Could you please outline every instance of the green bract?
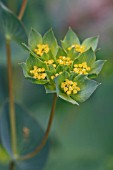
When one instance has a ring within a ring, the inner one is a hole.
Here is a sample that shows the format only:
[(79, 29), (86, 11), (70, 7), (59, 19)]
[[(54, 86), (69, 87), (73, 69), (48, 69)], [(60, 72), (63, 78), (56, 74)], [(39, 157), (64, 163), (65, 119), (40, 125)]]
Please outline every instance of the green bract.
[[(55, 80), (56, 83), (57, 95), (61, 98), (74, 104), (77, 104), (78, 105), (77, 101), (78, 102), (83, 102), (88, 99), (95, 90), (98, 87), (99, 83), (93, 80), (88, 79), (85, 75), (80, 75), (76, 76), (74, 73), (70, 74), (68, 72), (64, 72), (63, 74), (58, 76)], [(66, 93), (65, 94), (61, 88), (61, 83), (65, 81), (67, 79), (72, 80), (72, 81), (77, 83), (81, 90), (76, 94), (71, 94), (69, 97)]]
[[(84, 51), (86, 51), (90, 48), (92, 48), (94, 52), (96, 50), (98, 43), (98, 41), (99, 37), (97, 36), (98, 37), (93, 37), (85, 39), (81, 44), (80, 41), (78, 37), (75, 33), (70, 27), (66, 35), (67, 36), (65, 36), (63, 41), (61, 41), (63, 49), (67, 51), (70, 51), (67, 49), (73, 45), (80, 45), (85, 47)], [(75, 50), (75, 52), (79, 52), (77, 51)]]
[(75, 34), (70, 27), (69, 30), (62, 42), (62, 47), (58, 46), (56, 39), (51, 29), (42, 37), (39, 33), (32, 29), (29, 35), (28, 41), (29, 47), (23, 44), (25, 48), (29, 51), (30, 55), (26, 61), (26, 63), (21, 63), (23, 71), (25, 78), (29, 79), (32, 83), (39, 84), (45, 85), (46, 93), (57, 93), (57, 96), (67, 101), (78, 105), (78, 102), (83, 102), (88, 99), (95, 90), (99, 84), (95, 81), (90, 79), (94, 77), (97, 77), (101, 70), (106, 60), (96, 60), (96, 56), (95, 51), (97, 47), (98, 37), (92, 37), (85, 40), (81, 44), (76, 34)]

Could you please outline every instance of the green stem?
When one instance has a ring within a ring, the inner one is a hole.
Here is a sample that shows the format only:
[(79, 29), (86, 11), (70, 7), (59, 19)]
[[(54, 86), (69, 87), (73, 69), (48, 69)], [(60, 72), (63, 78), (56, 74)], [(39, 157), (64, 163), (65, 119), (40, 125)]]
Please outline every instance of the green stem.
[(35, 156), (42, 150), (46, 143), (48, 138), (51, 127), (53, 120), (56, 106), (57, 96), (58, 95), (54, 94), (53, 102), (51, 111), (49, 120), (47, 128), (44, 136), (40, 144), (33, 152), (19, 158), (19, 160), (24, 160), (32, 158)]
[(6, 40), (6, 45), (7, 61), (8, 73), (8, 77), (9, 93), (9, 104), (10, 116), (10, 120), (11, 136), (11, 141), (13, 154), (16, 155), (16, 127), (15, 118), (15, 114), (14, 99), (13, 92), (12, 77), (12, 71), (11, 56), (11, 51), (10, 44), (10, 40)]

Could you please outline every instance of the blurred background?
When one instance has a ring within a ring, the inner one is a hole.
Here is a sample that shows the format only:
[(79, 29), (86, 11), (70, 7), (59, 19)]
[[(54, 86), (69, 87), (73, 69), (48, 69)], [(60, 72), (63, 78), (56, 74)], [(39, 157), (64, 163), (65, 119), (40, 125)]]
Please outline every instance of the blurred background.
[[(45, 166), (44, 170), (83, 170), (113, 170), (113, 0), (39, 0), (28, 0), (28, 4), (23, 19), (28, 34), (32, 27), (44, 34), (48, 29), (52, 27), (58, 40), (62, 39), (67, 31), (69, 26), (77, 33), (81, 40), (93, 36), (100, 36), (99, 46), (98, 47), (102, 49), (97, 54), (97, 59), (105, 59), (107, 61), (97, 81), (102, 83), (88, 101), (77, 106), (75, 106), (59, 99), (57, 103), (57, 107), (53, 124), (50, 136), (51, 140), (51, 148), (47, 162)], [(18, 63), (25, 61), (28, 56), (28, 53), (14, 43), (12, 43), (13, 78), (15, 97), (16, 101), (25, 105), (32, 114), (40, 123), (45, 130), (46, 128), (51, 107), (52, 95), (46, 95), (43, 86), (35, 85), (24, 79), (22, 71)], [(6, 56), (3, 36), (0, 33), (0, 102), (0, 106), (3, 104), (4, 100), (8, 97)], [(7, 6), (18, 15), (22, 0), (2, 0)]]

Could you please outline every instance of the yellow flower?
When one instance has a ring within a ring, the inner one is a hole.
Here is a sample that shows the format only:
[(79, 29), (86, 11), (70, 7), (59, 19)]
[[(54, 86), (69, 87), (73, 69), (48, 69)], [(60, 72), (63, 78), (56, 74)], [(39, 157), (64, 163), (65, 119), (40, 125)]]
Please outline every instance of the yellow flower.
[(39, 44), (38, 43), (37, 48), (34, 49), (34, 51), (37, 55), (41, 56), (45, 53), (48, 53), (50, 49), (49, 48), (48, 44)]
[(68, 48), (69, 52), (72, 48), (75, 48), (75, 51), (78, 52), (82, 53), (85, 52), (85, 46), (84, 45), (74, 44), (72, 46)]
[(61, 83), (61, 87), (63, 90), (67, 95), (76, 94), (80, 91), (80, 87), (77, 86), (77, 82), (74, 82), (68, 79), (65, 80), (65, 81)]
[(54, 68), (56, 68), (56, 64), (54, 64), (54, 60), (52, 58), (51, 60), (45, 61), (44, 61), (47, 65), (51, 65), (52, 64)]
[(33, 70), (30, 70), (30, 74), (34, 77), (33, 78), (40, 80), (42, 80), (46, 79), (47, 76), (45, 72), (45, 68), (39, 68), (36, 66), (35, 67), (34, 65)]
[(87, 75), (88, 73), (91, 69), (92, 68), (88, 67), (86, 62), (84, 62), (80, 64), (74, 64), (74, 68), (73, 71), (78, 74), (83, 74)]
[(53, 79), (63, 73), (61, 72), (57, 73), (55, 75), (51, 76), (52, 81)]
[(73, 62), (70, 57), (60, 56), (59, 57), (57, 60), (57, 62), (61, 65), (66, 65), (70, 66)]

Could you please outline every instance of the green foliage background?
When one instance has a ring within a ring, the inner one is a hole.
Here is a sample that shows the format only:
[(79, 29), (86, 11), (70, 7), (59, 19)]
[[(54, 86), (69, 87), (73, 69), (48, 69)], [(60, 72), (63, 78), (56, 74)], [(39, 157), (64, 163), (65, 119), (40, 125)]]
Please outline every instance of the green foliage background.
[[(113, 168), (113, 46), (112, 42), (113, 34), (113, 22), (108, 22), (107, 15), (104, 20), (101, 16), (98, 20), (98, 17), (92, 18), (87, 16), (87, 15), (91, 15), (78, 8), (80, 10), (77, 15), (77, 20), (73, 20), (75, 15), (71, 15), (70, 18), (67, 16), (68, 10), (68, 5), (73, 6), (73, 2), (76, 6), (78, 5), (77, 1), (70, 0), (69, 2), (64, 0), (44, 0), (38, 1), (34, 0), (32, 1), (28, 0), (28, 4), (23, 21), (25, 24), (28, 33), (31, 27), (32, 27), (43, 33), (52, 27), (56, 35), (59, 40), (63, 37), (67, 30), (70, 25), (79, 35), (81, 39), (92, 36), (100, 35), (100, 41), (99, 46), (101, 49), (98, 53), (98, 59), (103, 59), (107, 60), (107, 61), (97, 81), (102, 83), (91, 98), (87, 101), (79, 106), (75, 106), (59, 99), (57, 103), (57, 107), (55, 117), (50, 136), (51, 143), (51, 147), (49, 155), (44, 170), (60, 170), (58, 169), (67, 170), (112, 170)], [(43, 87), (39, 85), (35, 85), (24, 79), (22, 71), (18, 63), (24, 61), (27, 57), (27, 52), (25, 51), (19, 46), (12, 43), (12, 50), (14, 90), (15, 94), (15, 99), (20, 103), (26, 106), (31, 113), (39, 122), (45, 131), (48, 120), (52, 98), (51, 94), (46, 95)], [(8, 97), (7, 82), (6, 62), (4, 40), (3, 35), (0, 34), (0, 103), (0, 107), (6, 97)], [(12, 9), (17, 15), (21, 4), (21, 0), (1, 0)], [(84, 10), (84, 5), (81, 0), (80, 0), (81, 6)], [(59, 11), (56, 16), (55, 10), (56, 11), (55, 6)], [(113, 13), (112, 12), (108, 18), (112, 17)], [(101, 14), (104, 10), (101, 7)], [(97, 24), (99, 19), (100, 24), (101, 25)], [(109, 5), (109, 11), (111, 8)], [(86, 16), (84, 18), (84, 12)], [(2, 166), (0, 168), (4, 170)]]

